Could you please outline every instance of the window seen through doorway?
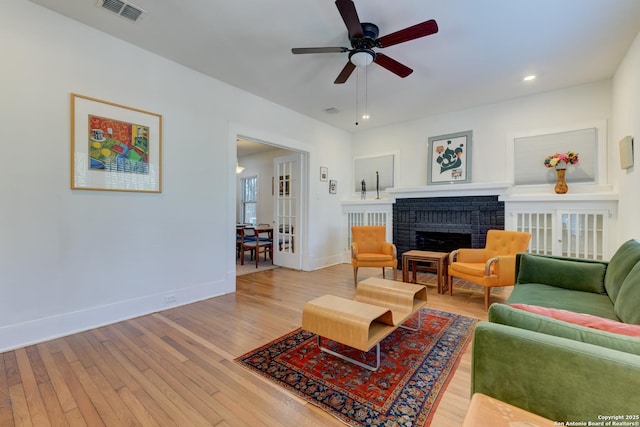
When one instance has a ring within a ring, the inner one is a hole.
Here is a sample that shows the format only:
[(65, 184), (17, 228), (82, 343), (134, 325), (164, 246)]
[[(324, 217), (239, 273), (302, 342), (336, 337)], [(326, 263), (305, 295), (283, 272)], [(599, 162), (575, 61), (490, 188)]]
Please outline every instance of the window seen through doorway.
[(252, 177), (242, 178), (242, 202), (243, 222), (246, 224), (251, 224), (255, 225), (257, 221), (257, 175)]

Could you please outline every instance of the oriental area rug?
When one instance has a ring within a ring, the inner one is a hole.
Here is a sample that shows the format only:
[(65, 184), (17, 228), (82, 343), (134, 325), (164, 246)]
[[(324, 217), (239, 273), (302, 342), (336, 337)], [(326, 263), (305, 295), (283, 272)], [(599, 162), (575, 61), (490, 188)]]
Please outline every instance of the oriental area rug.
[[(381, 357), (379, 371), (372, 372), (319, 350), (316, 335), (299, 328), (236, 359), (238, 363), (278, 384), (297, 396), (321, 408), (351, 426), (405, 426), (420, 427), (429, 426), (441, 397), (459, 362), (461, 356), (469, 342), (477, 319), (422, 307), (420, 331), (414, 332), (401, 328), (396, 330), (381, 342)], [(322, 345), (375, 367), (375, 347), (368, 354), (323, 338)], [(413, 328), (417, 327), (417, 313), (404, 324)]]

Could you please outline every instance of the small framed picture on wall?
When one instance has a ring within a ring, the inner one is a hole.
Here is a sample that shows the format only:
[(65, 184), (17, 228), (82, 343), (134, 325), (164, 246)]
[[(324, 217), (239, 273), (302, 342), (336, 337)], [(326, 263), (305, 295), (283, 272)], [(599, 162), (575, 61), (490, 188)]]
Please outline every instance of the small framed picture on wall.
[(337, 192), (337, 181), (335, 180), (330, 180), (329, 183), (329, 193), (332, 194), (336, 194)]
[(324, 182), (328, 181), (328, 167), (322, 166), (320, 168), (320, 181), (322, 181)]

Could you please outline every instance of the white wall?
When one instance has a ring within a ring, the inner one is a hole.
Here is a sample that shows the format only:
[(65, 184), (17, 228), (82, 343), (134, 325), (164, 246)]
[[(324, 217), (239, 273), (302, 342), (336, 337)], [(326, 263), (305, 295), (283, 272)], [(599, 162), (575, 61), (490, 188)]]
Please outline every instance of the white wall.
[[(4, 65), (0, 82), (0, 143), (3, 165), (0, 169), (0, 351), (235, 290), (235, 281), (235, 136), (239, 133), (309, 152), (309, 167), (316, 171), (321, 164), (336, 170), (344, 168), (344, 160), (332, 153), (342, 152), (350, 159), (351, 134), (332, 128), (145, 51), (24, 0), (8, 0), (0, 16), (0, 56)], [(70, 96), (72, 92), (163, 114), (163, 193), (155, 194), (70, 190)], [(325, 237), (325, 229), (340, 221), (340, 206), (337, 198), (321, 197), (319, 180), (310, 180), (306, 189), (312, 195), (308, 211), (308, 221), (315, 223), (306, 240), (306, 269), (325, 262), (325, 258), (341, 252), (341, 245)], [(175, 296), (175, 304), (166, 298)]]
[[(613, 127), (609, 148), (611, 155), (609, 167), (616, 177), (620, 194), (618, 218), (618, 241), (623, 242), (632, 238), (640, 239), (640, 223), (637, 218), (640, 211), (640, 153), (640, 83), (639, 79), (640, 73), (640, 33), (639, 33), (618, 69), (613, 80)], [(624, 170), (620, 168), (618, 141), (628, 135), (634, 136), (634, 166)]]
[(400, 150), (398, 187), (415, 187), (427, 185), (427, 146), (429, 137), (469, 130), (473, 130), (472, 161), (472, 183), (508, 183), (509, 160), (506, 153), (508, 135), (534, 130), (559, 128), (604, 120), (611, 121), (611, 81), (599, 82), (515, 99), (508, 101), (392, 125), (355, 134), (353, 149), (354, 157), (388, 152), (393, 149)]

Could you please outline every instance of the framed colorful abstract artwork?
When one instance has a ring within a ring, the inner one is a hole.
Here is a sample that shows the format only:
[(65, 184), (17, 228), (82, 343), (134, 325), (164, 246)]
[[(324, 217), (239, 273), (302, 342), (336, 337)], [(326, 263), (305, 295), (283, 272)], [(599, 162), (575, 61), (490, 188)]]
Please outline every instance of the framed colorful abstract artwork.
[(428, 154), (427, 185), (437, 184), (466, 183), (471, 183), (471, 153), (472, 131), (466, 131), (457, 133), (432, 137), (428, 138)]
[(161, 193), (162, 130), (162, 115), (76, 94), (71, 94), (71, 189), (118, 191), (147, 192)]

